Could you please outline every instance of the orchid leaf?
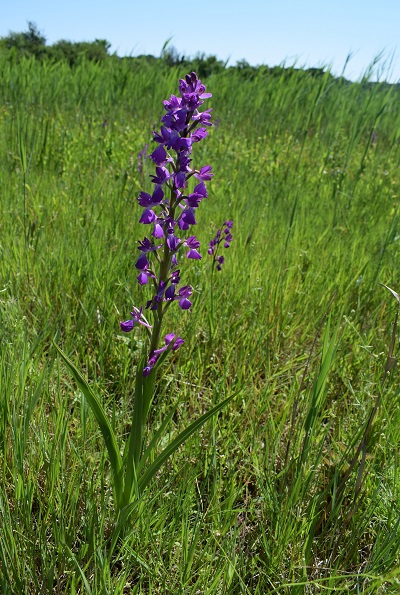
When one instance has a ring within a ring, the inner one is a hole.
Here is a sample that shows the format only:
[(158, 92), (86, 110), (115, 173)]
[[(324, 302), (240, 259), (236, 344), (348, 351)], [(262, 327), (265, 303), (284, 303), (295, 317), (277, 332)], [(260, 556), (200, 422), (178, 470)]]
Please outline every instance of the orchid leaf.
[(79, 370), (57, 344), (53, 342), (54, 345), (64, 361), (86, 399), (95, 417), (104, 440), (105, 445), (107, 449), (113, 475), (115, 494), (116, 499), (119, 504), (123, 492), (122, 465), (122, 459), (117, 444), (115, 433), (108, 420), (103, 407), (99, 400)]
[(206, 421), (207, 421), (224, 408), (238, 393), (235, 393), (215, 406), (192, 423), (177, 436), (158, 456), (155, 460), (146, 470), (140, 478), (138, 482), (139, 492), (143, 491), (160, 468), (166, 461), (189, 437), (203, 426)]

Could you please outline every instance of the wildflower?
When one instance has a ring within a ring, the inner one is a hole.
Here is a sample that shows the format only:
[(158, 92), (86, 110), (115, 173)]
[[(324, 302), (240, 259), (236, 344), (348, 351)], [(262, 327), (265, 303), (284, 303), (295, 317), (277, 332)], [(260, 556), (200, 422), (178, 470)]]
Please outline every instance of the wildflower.
[(197, 239), (196, 236), (190, 236), (184, 243), (189, 249), (188, 254), (187, 252), (187, 257), (191, 259), (196, 259), (198, 260), (202, 258), (202, 257), (196, 249), (200, 247), (200, 243)]
[(224, 222), (224, 230), (218, 229), (216, 234), (214, 238), (210, 241), (208, 251), (209, 255), (213, 256), (213, 267), (216, 263), (217, 270), (220, 271), (222, 266), (224, 262), (224, 258), (222, 255), (218, 256), (217, 254), (219, 246), (223, 241), (224, 248), (229, 248), (233, 238), (231, 232), (233, 224), (234, 223), (230, 220)]
[(167, 156), (167, 154), (163, 146), (161, 145), (153, 151), (150, 156), (150, 157), (157, 166), (163, 166), (167, 163), (172, 161), (172, 158)]
[(142, 316), (142, 312), (143, 308), (138, 309), (134, 307), (131, 313), (132, 318), (130, 320), (120, 323), (121, 331), (128, 332), (132, 331), (136, 324), (140, 324), (144, 326), (149, 329), (152, 328)]
[(137, 199), (140, 205), (145, 208), (157, 206), (161, 205), (164, 197), (164, 193), (160, 185), (156, 187), (152, 195), (141, 191), (139, 198)]
[(202, 181), (207, 181), (211, 179), (214, 174), (211, 173), (212, 166), (203, 166), (200, 170), (194, 173), (194, 177)]
[[(148, 237), (139, 242), (140, 255), (137, 260), (135, 266), (139, 273), (137, 278), (139, 285), (153, 287), (153, 295), (147, 302), (146, 307), (154, 314), (149, 359), (143, 371), (144, 376), (149, 374), (162, 353), (169, 349), (175, 350), (183, 343), (183, 339), (171, 333), (165, 337), (165, 346), (157, 348), (164, 314), (172, 302), (177, 301), (182, 310), (188, 310), (191, 306), (192, 287), (188, 285), (180, 286), (180, 272), (178, 268), (180, 253), (186, 248), (186, 258), (193, 260), (201, 260), (200, 242), (190, 229), (197, 224), (196, 212), (202, 201), (208, 197), (206, 184), (213, 176), (211, 165), (205, 165), (197, 169), (192, 166), (192, 155), (193, 147), (208, 137), (208, 129), (211, 125), (211, 108), (201, 112), (201, 106), (211, 95), (193, 71), (179, 82), (180, 96), (173, 95), (163, 102), (165, 113), (162, 117), (160, 130), (153, 132), (153, 141), (158, 145), (149, 156), (155, 166), (155, 173), (150, 176), (155, 189), (150, 193), (142, 191), (137, 199), (140, 206), (144, 209), (140, 218), (140, 223), (152, 227), (151, 235), (154, 241)], [(121, 329), (128, 333), (137, 323), (146, 325), (141, 317), (142, 309), (135, 308), (131, 320), (121, 323)], [(199, 182), (189, 191), (189, 183), (192, 176)], [(225, 234), (225, 243), (229, 243), (232, 238)], [(158, 275), (151, 262), (157, 264), (159, 269)]]
[(188, 298), (191, 296), (192, 292), (192, 288), (189, 286), (184, 286), (179, 290), (178, 295), (176, 299), (179, 299), (179, 303), (180, 307), (184, 310), (186, 310), (190, 308), (192, 304)]

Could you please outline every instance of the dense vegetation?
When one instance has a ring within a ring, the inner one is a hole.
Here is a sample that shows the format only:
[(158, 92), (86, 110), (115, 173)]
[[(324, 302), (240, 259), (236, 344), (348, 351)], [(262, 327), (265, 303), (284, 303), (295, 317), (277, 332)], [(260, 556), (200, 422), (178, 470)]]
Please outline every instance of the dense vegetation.
[[(110, 53), (111, 44), (107, 40), (97, 39), (92, 42), (73, 42), (66, 40), (60, 40), (53, 44), (48, 44), (45, 35), (40, 31), (35, 23), (29, 22), (27, 32), (10, 32), (7, 36), (0, 38), (0, 52), (6, 53), (7, 59), (17, 62), (24, 58), (34, 57), (42, 61), (58, 62), (63, 61), (74, 67), (86, 61), (101, 62), (107, 61), (117, 63), (122, 61), (131, 63), (131, 67), (139, 67), (143, 64), (158, 62), (159, 66), (179, 67), (185, 72), (194, 70), (202, 78), (219, 73), (227, 68), (227, 64), (212, 55), (199, 54), (194, 57), (189, 57), (180, 54), (168, 39), (162, 49), (160, 59), (152, 55), (126, 56), (122, 58)], [(257, 67), (252, 66), (242, 59), (234, 66), (230, 66), (229, 70), (239, 70), (245, 77), (250, 77), (260, 70), (265, 74), (280, 76), (284, 73), (289, 76), (296, 71), (295, 67), (290, 68), (261, 66)], [(325, 71), (321, 68), (311, 68), (307, 71), (313, 76), (322, 76)]]
[(109, 466), (93, 416), (54, 350), (53, 338), (80, 367), (107, 406), (119, 435), (126, 433), (142, 336), (122, 336), (118, 326), (141, 297), (134, 267), (140, 230), (136, 199), (141, 189), (149, 190), (150, 161), (145, 157), (138, 171), (138, 157), (162, 117), (162, 103), (191, 65), (147, 58), (49, 59), (20, 52), (4, 45), (0, 55), (0, 272), (0, 589), (2, 593), (158, 593), (316, 593), (328, 590), (394, 594), (399, 589), (400, 516), (398, 375), (396, 369), (382, 382), (397, 305), (381, 282), (399, 291), (399, 207), (400, 105), (396, 86), (338, 81), (330, 73), (223, 67), (205, 73), (216, 125), (198, 152), (200, 162), (212, 164), (215, 176), (199, 216), (198, 236), (205, 246), (225, 219), (234, 220), (234, 240), (223, 269), (212, 285), (217, 324), (216, 341), (209, 345), (210, 265), (206, 258), (181, 272), (197, 291), (193, 310), (184, 317), (171, 309), (171, 324), (187, 341), (167, 366), (152, 414), (152, 426), (158, 427), (172, 404), (179, 403), (171, 425), (171, 437), (192, 418), (238, 390), (229, 408), (183, 446), (141, 500), (136, 522), (109, 559), (107, 541), (113, 530)]

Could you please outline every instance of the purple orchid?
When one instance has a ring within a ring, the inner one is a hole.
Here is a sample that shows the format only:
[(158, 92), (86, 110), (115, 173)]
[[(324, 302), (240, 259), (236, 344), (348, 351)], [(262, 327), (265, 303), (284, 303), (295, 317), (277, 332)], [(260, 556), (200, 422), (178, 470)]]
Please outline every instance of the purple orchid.
[(196, 236), (190, 236), (184, 243), (189, 249), (187, 256), (189, 258), (198, 260), (202, 258), (197, 249), (200, 247), (200, 243), (197, 239)]
[(212, 166), (203, 166), (199, 171), (194, 173), (194, 177), (195, 177), (199, 180), (203, 181), (207, 181), (211, 179), (212, 178), (214, 174), (211, 173)]
[[(155, 166), (155, 173), (150, 177), (154, 187), (153, 193), (139, 192), (138, 203), (144, 209), (140, 218), (140, 223), (152, 227), (151, 235), (154, 241), (146, 236), (139, 244), (140, 255), (134, 265), (139, 272), (138, 283), (152, 288), (153, 296), (147, 302), (146, 306), (154, 315), (148, 362), (143, 371), (144, 376), (149, 375), (161, 354), (170, 348), (175, 351), (184, 341), (172, 333), (165, 337), (165, 346), (158, 348), (163, 319), (166, 309), (177, 300), (182, 310), (188, 310), (192, 304), (190, 298), (194, 290), (188, 284), (180, 288), (180, 272), (178, 268), (179, 255), (186, 247), (186, 257), (191, 260), (201, 260), (200, 242), (190, 229), (197, 224), (196, 212), (202, 201), (209, 197), (205, 183), (213, 179), (212, 166), (205, 165), (197, 169), (192, 167), (192, 155), (193, 147), (206, 138), (211, 124), (211, 108), (201, 112), (201, 106), (211, 95), (193, 71), (179, 82), (180, 96), (173, 95), (163, 102), (165, 113), (161, 119), (162, 124), (159, 132), (153, 132), (153, 139), (157, 146), (149, 156)], [(121, 329), (125, 332), (132, 330), (136, 323), (147, 325), (142, 318), (142, 310), (134, 309), (131, 320), (121, 324)], [(197, 186), (191, 183), (191, 176), (198, 180)], [(226, 234), (224, 243), (230, 243), (230, 238)], [(159, 268), (158, 275), (154, 266)]]
[(128, 332), (132, 331), (136, 324), (140, 324), (144, 326), (149, 329), (152, 328), (142, 316), (142, 312), (143, 308), (138, 309), (134, 307), (131, 313), (132, 318), (130, 320), (120, 323), (121, 331)]
[(229, 248), (233, 238), (231, 232), (234, 223), (230, 220), (224, 222), (224, 230), (218, 229), (216, 234), (214, 238), (210, 241), (208, 251), (209, 255), (213, 256), (213, 266), (216, 265), (217, 270), (220, 271), (224, 262), (224, 256), (220, 255), (220, 256), (217, 255), (220, 244), (223, 242), (224, 248)]

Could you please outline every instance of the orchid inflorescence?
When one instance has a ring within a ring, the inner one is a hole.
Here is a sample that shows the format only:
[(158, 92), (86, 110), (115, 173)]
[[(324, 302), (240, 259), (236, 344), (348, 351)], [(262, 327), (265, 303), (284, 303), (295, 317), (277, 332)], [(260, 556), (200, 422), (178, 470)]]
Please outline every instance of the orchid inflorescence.
[[(180, 286), (180, 271), (178, 267), (178, 255), (185, 249), (187, 258), (197, 260), (202, 258), (199, 250), (200, 244), (195, 235), (190, 235), (190, 230), (196, 223), (196, 211), (202, 200), (208, 196), (205, 183), (213, 177), (210, 164), (197, 169), (192, 167), (192, 148), (194, 144), (203, 140), (208, 134), (207, 127), (211, 126), (211, 108), (200, 113), (199, 108), (211, 94), (205, 92), (206, 88), (197, 77), (196, 73), (192, 72), (179, 81), (180, 98), (174, 95), (163, 102), (166, 112), (162, 119), (161, 132), (153, 132), (154, 140), (159, 146), (149, 155), (156, 167), (155, 174), (151, 176), (154, 187), (152, 194), (141, 192), (137, 200), (144, 210), (139, 222), (152, 227), (151, 238), (145, 237), (139, 244), (140, 255), (135, 265), (139, 273), (137, 278), (140, 285), (152, 284), (155, 292), (145, 307), (153, 313), (154, 323), (152, 327), (143, 316), (143, 308), (134, 308), (131, 319), (120, 323), (122, 331), (129, 332), (139, 323), (149, 330), (151, 340), (149, 357), (147, 364), (143, 369), (144, 377), (150, 374), (162, 353), (169, 349), (176, 350), (184, 343), (183, 339), (171, 333), (165, 336), (165, 346), (158, 349), (162, 320), (167, 307), (176, 300), (182, 310), (188, 310), (192, 304), (190, 299), (193, 292), (191, 285)], [(189, 192), (189, 180), (193, 177), (199, 182)]]
[(208, 250), (208, 254), (213, 257), (213, 267), (216, 263), (217, 270), (220, 271), (225, 260), (223, 255), (218, 255), (218, 249), (221, 243), (223, 243), (225, 248), (229, 248), (233, 238), (232, 235), (231, 230), (233, 226), (233, 222), (230, 220), (228, 220), (223, 223), (224, 229), (223, 234), (221, 229), (218, 229), (216, 234), (214, 238), (210, 241)]

